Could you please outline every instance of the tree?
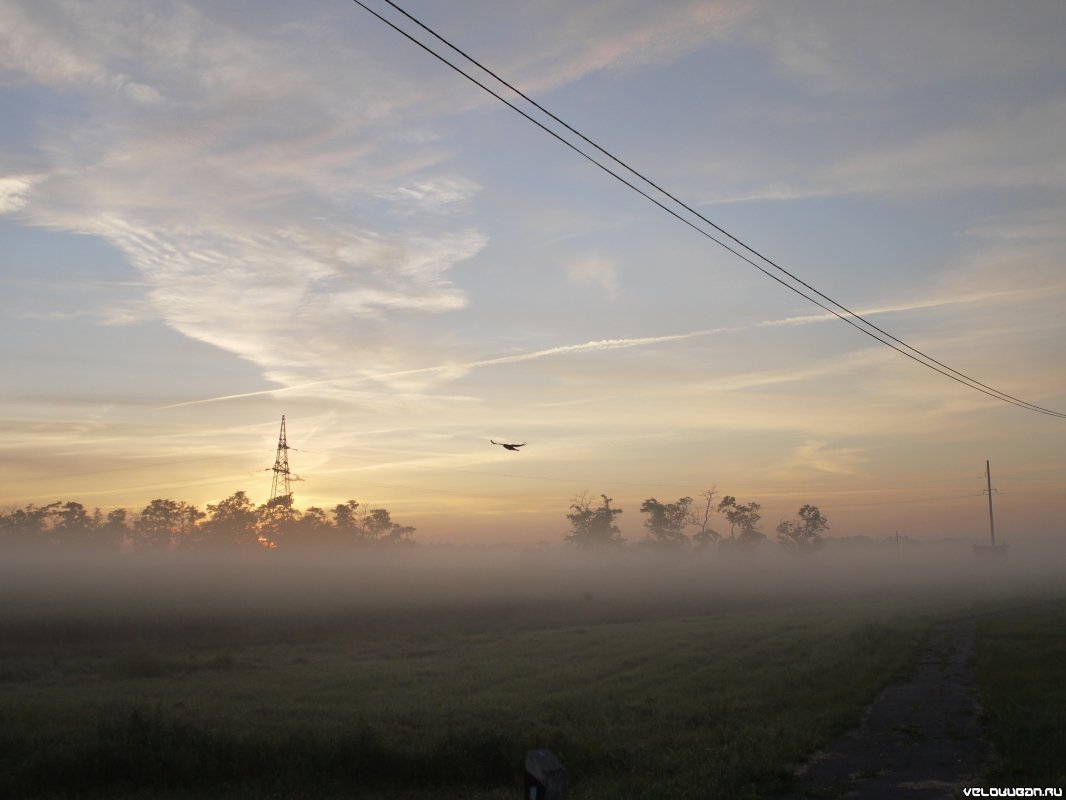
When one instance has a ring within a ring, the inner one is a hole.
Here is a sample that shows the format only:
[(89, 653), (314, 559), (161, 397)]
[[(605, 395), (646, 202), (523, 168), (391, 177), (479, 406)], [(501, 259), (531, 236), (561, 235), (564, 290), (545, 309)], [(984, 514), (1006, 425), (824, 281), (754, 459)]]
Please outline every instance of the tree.
[(654, 498), (647, 498), (640, 507), (640, 511), (649, 515), (645, 525), (654, 541), (666, 545), (680, 545), (690, 541), (684, 532), (684, 527), (690, 522), (689, 507), (692, 502), (692, 497), (682, 497), (676, 503), (662, 504)]
[(60, 544), (67, 546), (83, 546), (88, 543), (93, 525), (93, 520), (81, 503), (69, 501), (63, 504), (58, 503), (52, 504), (55, 509), (52, 515), (53, 519), (52, 538)]
[(285, 545), (324, 546), (336, 544), (339, 540), (335, 526), (331, 523), (324, 510), (319, 507), (313, 506), (306, 509), (294, 525), (292, 540)]
[(210, 516), (200, 527), (200, 535), (197, 542), (205, 544), (246, 546), (258, 544), (259, 534), (257, 528), (259, 518), (255, 506), (244, 491), (239, 491), (216, 504), (207, 504), (207, 511)]
[(332, 511), (335, 522), (338, 543), (370, 542), (388, 544), (399, 544), (411, 542), (411, 536), (415, 531), (416, 527), (400, 525), (392, 520), (390, 512), (384, 508), (370, 509), (354, 500), (350, 500), (345, 503), (337, 505)]
[(194, 505), (167, 499), (155, 499), (142, 510), (133, 524), (134, 543), (138, 548), (166, 550), (176, 545), (183, 545), (189, 538), (194, 536), (198, 521), (206, 515)]
[[(75, 502), (57, 503), (49, 505), (51, 525), (50, 537), (59, 546), (66, 549), (118, 550), (128, 533), (128, 529), (125, 525), (125, 509), (117, 509), (122, 513), (116, 518), (114, 510), (106, 516), (97, 507), (90, 516), (82, 504)], [(116, 527), (114, 523), (118, 518), (123, 521), (120, 527)]]
[(300, 515), (298, 510), (294, 507), (292, 494), (276, 496), (257, 509), (258, 525), (258, 541), (262, 546), (272, 549), (279, 545), (295, 527)]
[(353, 541), (367, 538), (364, 524), (366, 513), (366, 507), (354, 500), (350, 500), (345, 503), (339, 504), (332, 509), (333, 518), (339, 541)]
[(181, 501), (179, 504), (178, 530), (177, 531), (176, 542), (179, 546), (194, 538), (198, 527), (199, 521), (203, 519), (206, 515), (194, 505)]
[(715, 510), (713, 501), (717, 494), (715, 483), (711, 488), (700, 493), (703, 503), (702, 508), (698, 508), (689, 512), (689, 524), (700, 528), (691, 538), (701, 546), (718, 541), (722, 536), (709, 526), (710, 519)]
[(372, 509), (367, 515), (364, 521), (364, 529), (368, 537), (374, 541), (393, 544), (409, 542), (411, 534), (417, 529), (411, 526), (404, 526), (392, 521), (390, 514), (387, 509)]
[(827, 519), (816, 505), (805, 504), (799, 510), (798, 515), (799, 519), (795, 521), (782, 521), (776, 528), (780, 542), (789, 547), (813, 549), (821, 546), (822, 540), (821, 533), (828, 529)]
[(571, 513), (566, 515), (572, 526), (571, 532), (565, 536), (566, 540), (582, 546), (617, 546), (624, 542), (620, 530), (614, 523), (614, 518), (622, 513), (622, 509), (610, 508), (611, 498), (601, 494), (603, 504), (594, 509), (587, 491), (573, 501), (570, 507)]
[(0, 537), (6, 544), (21, 548), (34, 548), (41, 547), (47, 544), (44, 534), (48, 526), (49, 515), (58, 502), (43, 507), (39, 507), (31, 503), (23, 508), (17, 508), (0, 518)]
[[(731, 540), (742, 542), (746, 544), (754, 544), (766, 538), (762, 533), (757, 530), (757, 525), (762, 516), (758, 512), (762, 505), (754, 502), (745, 505), (737, 504), (735, 496), (726, 496), (718, 503), (718, 511), (724, 515), (731, 525), (730, 536)], [(740, 532), (739, 538), (735, 535), (738, 528)]]
[(127, 519), (129, 514), (125, 508), (117, 508), (108, 512), (104, 520), (97, 524), (95, 540), (100, 547), (110, 549), (119, 549), (130, 535), (131, 531)]

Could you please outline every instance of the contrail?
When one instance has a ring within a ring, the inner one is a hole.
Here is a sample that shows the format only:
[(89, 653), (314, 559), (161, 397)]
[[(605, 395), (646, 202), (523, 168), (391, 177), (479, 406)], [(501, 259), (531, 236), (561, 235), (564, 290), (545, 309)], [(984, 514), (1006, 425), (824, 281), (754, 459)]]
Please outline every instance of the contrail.
[(453, 363), (353, 377), (332, 378), (275, 388), (182, 402), (160, 407), (164, 410), (194, 405), (219, 402), (257, 396), (272, 395), (324, 385), (362, 383), (385, 380), (390, 378), (446, 372), (463, 372), (482, 367), (523, 362), (558, 355), (628, 348), (688, 339), (736, 330), (744, 328), (722, 328), (711, 330), (703, 330), (677, 334), (649, 337), (597, 340), (575, 345), (564, 345), (541, 350), (496, 357), (457, 364)]
[[(765, 320), (754, 324), (692, 331), (684, 333), (645, 337), (594, 340), (579, 344), (559, 346), (540, 350), (495, 357), (456, 364), (452, 363), (352, 377), (339, 377), (268, 389), (181, 402), (163, 406), (162, 410), (268, 395), (274, 395), (326, 385), (367, 383), (398, 377), (439, 373), (463, 373), (478, 368), (529, 361), (561, 355), (638, 347), (768, 327), (805, 325), (834, 320), (834, 316), (827, 313), (806, 315), (773, 320)], [(1018, 292), (995, 292), (919, 301), (903, 304), (873, 308), (859, 312), (864, 316), (924, 309), (980, 301)]]
[[(862, 317), (883, 314), (913, 311), (999, 299), (1020, 297), (1046, 293), (1048, 288), (1044, 287), (1038, 290), (1029, 289), (985, 291), (945, 298), (935, 298), (893, 305), (888, 305), (866, 309), (859, 312)], [(795, 325), (834, 320), (835, 316), (827, 312), (804, 315), (759, 323), (754, 327), (763, 327)]]

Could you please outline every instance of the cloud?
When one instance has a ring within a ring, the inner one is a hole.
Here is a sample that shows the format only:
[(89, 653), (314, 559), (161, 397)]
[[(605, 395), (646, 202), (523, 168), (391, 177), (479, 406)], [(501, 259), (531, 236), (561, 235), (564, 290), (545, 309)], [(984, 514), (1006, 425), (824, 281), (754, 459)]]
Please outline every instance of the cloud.
[[(132, 5), (101, 2), (83, 2), (78, 4), (44, 0), (34, 3), (0, 2), (0, 80), (6, 75), (21, 75), (23, 79), (52, 86), (74, 87), (85, 86), (114, 91), (140, 104), (157, 104), (163, 99), (155, 89), (109, 67), (101, 61), (98, 54), (101, 47), (114, 42), (112, 29), (106, 21), (115, 10), (134, 11)], [(122, 53), (114, 53), (113, 60), (120, 60)]]
[(566, 273), (569, 280), (578, 285), (599, 287), (612, 300), (617, 298), (619, 290), (617, 278), (617, 269), (614, 263), (604, 258), (596, 256), (586, 256), (566, 265)]
[(984, 188), (1048, 187), (1063, 188), (1066, 162), (1057, 134), (1066, 126), (1066, 102), (1065, 98), (1028, 107), (1013, 113), (1003, 111), (978, 123), (958, 125), (915, 135), (906, 142), (846, 158), (831, 166), (824, 176), (826, 182), (840, 191), (891, 194), (916, 194)]
[[(39, 225), (100, 236), (116, 246), (145, 277), (151, 308), (174, 329), (253, 362), (281, 389), (334, 391), (361, 382), (414, 392), (480, 367), (565, 354), (631, 347), (711, 334), (706, 331), (640, 339), (607, 339), (479, 360), (455, 355), (439, 337), (430, 338), (409, 321), (463, 310), (469, 297), (452, 279), (453, 268), (485, 250), (488, 236), (465, 218), (481, 187), (449, 165), (453, 157), (428, 121), (454, 98), (452, 91), (390, 73), (331, 28), (326, 6), (281, 27), (251, 19), (251, 31), (227, 22), (216, 6), (163, 2), (147, 7), (125, 0), (35, 3), (0, 0), (6, 50), (2, 79), (63, 91), (79, 124), (45, 125), (40, 150), (48, 171), (0, 180), (0, 208)], [(523, 42), (505, 59), (518, 77), (539, 74), (540, 88), (561, 86), (597, 71), (622, 71), (663, 63), (743, 29), (749, 40), (784, 53), (780, 39), (807, 33), (773, 27), (774, 41), (750, 33), (766, 24), (766, 7), (742, 2), (657, 4), (592, 2), (579, 9), (550, 4), (519, 10), (538, 24), (513, 34)], [(747, 194), (747, 199), (798, 197), (844, 191), (905, 192), (944, 186), (1007, 185), (1013, 180), (1052, 183), (1061, 158), (1054, 135), (1066, 121), (1063, 102), (1048, 102), (972, 125), (913, 135), (903, 143), (855, 154)], [(618, 296), (617, 268), (607, 259), (588, 255), (566, 265), (568, 280)], [(529, 46), (528, 31), (544, 31), (552, 14), (565, 21), (544, 50)], [(839, 23), (816, 15), (831, 41), (857, 26), (854, 14)], [(803, 324), (830, 317), (815, 315), (761, 325)], [(131, 312), (114, 315), (113, 322), (129, 321)]]
[(437, 176), (420, 179), (384, 193), (382, 197), (403, 202), (417, 208), (420, 213), (447, 213), (464, 208), (466, 204), (477, 192), (479, 188), (476, 183), (460, 176)]
[(396, 132), (411, 115), (392, 114), (431, 89), (412, 90), (403, 78), (381, 75), (352, 85), (351, 72), (370, 73), (373, 61), (330, 31), (327, 19), (310, 14), (298, 24), (252, 31), (225, 24), (212, 7), (165, 1), (148, 7), (124, 1), (18, 3), (0, 2), (5, 55), (0, 68), (5, 79), (75, 94), (78, 122), (46, 126), (37, 150), (49, 165), (41, 174), (0, 179), (0, 213), (18, 212), (32, 224), (101, 237), (116, 247), (143, 274), (153, 312), (174, 329), (258, 364), (267, 378), (286, 384), (357, 369), (384, 370), (401, 366), (412, 352), (433, 351), (432, 343), (416, 346), (392, 324), (396, 318), (451, 313), (466, 306), (466, 294), (449, 280), (451, 268), (482, 250), (488, 238), (462, 219), (479, 185), (441, 166), (442, 152), (417, 122)]
[(798, 474), (813, 472), (839, 476), (858, 475), (867, 460), (865, 448), (849, 447), (833, 447), (824, 441), (810, 440), (794, 448), (787, 458), (771, 469), (770, 478), (792, 479)]
[(328, 379), (264, 390), (208, 398), (172, 404), (164, 407), (168, 409), (200, 404), (291, 392), (300, 392), (313, 388), (318, 389), (331, 385), (376, 382), (394, 385), (399, 381), (414, 377), (430, 376), (439, 379), (456, 379), (477, 368), (526, 362), (554, 356), (631, 348), (676, 341), (711, 335), (719, 331), (708, 330), (652, 337), (596, 340), (579, 344), (558, 346), (544, 349), (465, 362), (450, 362), (432, 366), (372, 374), (364, 374), (352, 377)]
[[(798, 326), (837, 321), (837, 317), (827, 312), (763, 321), (754, 324), (698, 330), (657, 336), (602, 339), (462, 362), (451, 361), (430, 366), (376, 373), (364, 372), (347, 377), (335, 377), (303, 383), (294, 383), (276, 388), (207, 398), (172, 404), (164, 407), (170, 408), (294, 392), (298, 393), (330, 386), (375, 383), (398, 385), (410, 378), (430, 378), (434, 381), (455, 380), (476, 369), (520, 363), (561, 356), (652, 346), (756, 329), (784, 326)], [(730, 391), (749, 387), (801, 380), (853, 368), (857, 363), (870, 363), (870, 350), (862, 350), (847, 357), (828, 363), (779, 371), (766, 371), (736, 375), (698, 384), (698, 390)], [(884, 314), (938, 308), (971, 302), (978, 302), (1012, 296), (1001, 292), (981, 292), (864, 309), (857, 312), (866, 317)], [(882, 352), (886, 358), (892, 356), (887, 349)]]
[(745, 16), (734, 30), (734, 36), (768, 51), (783, 71), (820, 93), (855, 93), (925, 87), (936, 83), (993, 80), (1042, 72), (1061, 64), (1061, 32), (1066, 21), (1066, 7), (1055, 0), (1027, 3), (1023, 10), (990, 0), (947, 0), (934, 4), (913, 0), (884, 4), (870, 3), (858, 4), (841, 0), (797, 0), (787, 3), (761, 2), (756, 12)]
[(39, 176), (9, 176), (0, 178), (0, 214), (14, 213), (24, 207), (28, 201), (28, 195), (34, 184), (40, 180)]
[[(702, 166), (718, 189), (700, 194), (701, 203), (783, 202), (839, 196), (874, 195), (898, 200), (979, 191), (1063, 191), (1066, 187), (1066, 159), (1056, 134), (1066, 126), (1066, 96), (1039, 99), (1018, 107), (985, 107), (963, 121), (939, 121), (934, 114), (921, 122), (884, 128), (878, 137), (851, 138), (845, 130), (832, 134), (840, 139), (826, 156), (814, 150), (805, 160), (775, 161), (772, 155), (756, 163), (742, 160), (729, 163), (707, 162)], [(809, 132), (802, 124), (795, 129), (800, 139)]]
[(625, 72), (674, 61), (711, 41), (721, 40), (749, 11), (752, 3), (741, 0), (719, 0), (650, 5), (645, 3), (615, 0), (583, 4), (579, 10), (571, 3), (539, 3), (523, 12), (535, 16), (528, 28), (539, 33), (551, 29), (553, 35), (540, 38), (538, 47), (521, 47), (518, 57), (512, 56), (508, 71), (516, 77), (524, 91), (542, 93), (601, 71)]
[(1023, 10), (987, 0), (948, 0), (934, 5), (906, 0), (893, 4), (799, 1), (785, 4), (760, 2), (735, 17), (730, 28), (729, 43), (754, 49), (754, 57), (775, 64), (788, 83), (762, 86), (754, 79), (755, 92), (774, 92), (775, 103), (748, 103), (748, 94), (727, 106), (722, 127), (730, 157), (695, 156), (704, 187), (692, 193), (706, 203), (778, 201), (861, 194), (908, 198), (981, 190), (1063, 190), (1066, 164), (1057, 134), (1066, 122), (1066, 100), (1061, 79), (1066, 63), (1060, 41), (1066, 22), (1066, 5), (1052, 0), (1028, 3)]

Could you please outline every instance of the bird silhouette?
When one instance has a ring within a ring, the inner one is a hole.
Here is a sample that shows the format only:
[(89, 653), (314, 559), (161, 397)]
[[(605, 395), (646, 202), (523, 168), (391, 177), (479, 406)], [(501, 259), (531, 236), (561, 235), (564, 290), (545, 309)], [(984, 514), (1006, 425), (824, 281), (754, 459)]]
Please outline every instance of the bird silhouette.
[(526, 443), (516, 444), (504, 443), (496, 442), (490, 439), (490, 442), (495, 445), (498, 445), (508, 450), (517, 452), (519, 448), (525, 446)]

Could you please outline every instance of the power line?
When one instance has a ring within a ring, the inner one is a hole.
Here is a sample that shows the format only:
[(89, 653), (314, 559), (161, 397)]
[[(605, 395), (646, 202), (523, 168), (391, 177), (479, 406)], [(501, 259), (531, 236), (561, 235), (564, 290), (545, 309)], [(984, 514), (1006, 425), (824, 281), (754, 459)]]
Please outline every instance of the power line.
[(545, 114), (623, 168), (750, 253), (859, 321), (920, 356), (971, 383), (994, 392), (1003, 399), (1014, 400), (1033, 410), (1054, 414), (1058, 413), (1026, 402), (988, 386), (956, 370), (890, 334), (865, 318), (817, 289), (740, 239), (730, 233), (648, 177), (576, 129), (532, 98), (400, 7), (391, 0), (383, 0), (388, 4), (450, 48), (462, 56)]
[(754, 256), (839, 309), (832, 308), (779, 277), (752, 259), (683, 216), (527, 113), (436, 51), (359, 0), (353, 2), (458, 73), (608, 174), (658, 207), (793, 292), (837, 317), (859, 331), (921, 365), (974, 390), (998, 400), (1028, 410), (1055, 417), (1066, 418), (1066, 413), (1051, 410), (1020, 399), (985, 384), (941, 362), (883, 330), (860, 315), (826, 295), (728, 232), (568, 124), (422, 22), (390, 0), (384, 1), (437, 39), (626, 170), (688, 212)]

